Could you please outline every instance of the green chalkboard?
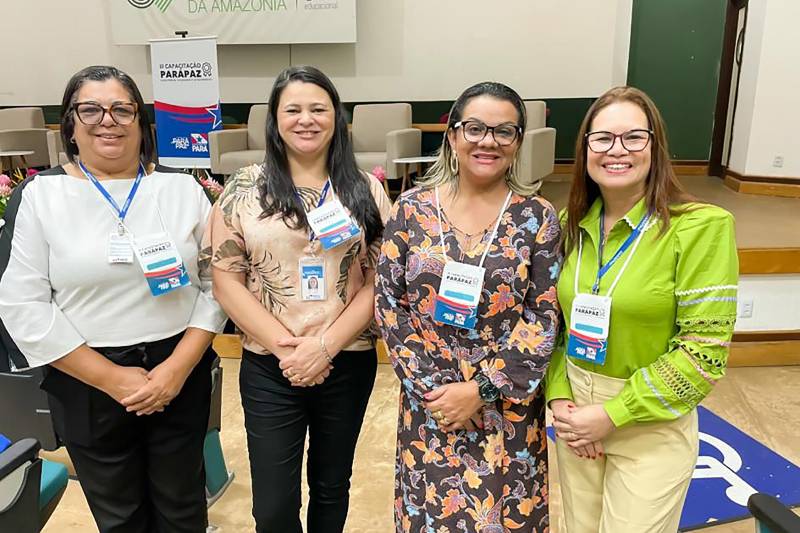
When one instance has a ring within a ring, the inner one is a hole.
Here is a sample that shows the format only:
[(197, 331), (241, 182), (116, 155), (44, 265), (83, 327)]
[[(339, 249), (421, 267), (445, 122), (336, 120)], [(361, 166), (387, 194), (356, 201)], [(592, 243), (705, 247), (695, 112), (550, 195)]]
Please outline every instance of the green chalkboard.
[(689, 160), (705, 160), (709, 158), (722, 50), (727, 0), (633, 0), (633, 6), (628, 76), (628, 84), (638, 87), (648, 93), (662, 112), (667, 125), (672, 159)]

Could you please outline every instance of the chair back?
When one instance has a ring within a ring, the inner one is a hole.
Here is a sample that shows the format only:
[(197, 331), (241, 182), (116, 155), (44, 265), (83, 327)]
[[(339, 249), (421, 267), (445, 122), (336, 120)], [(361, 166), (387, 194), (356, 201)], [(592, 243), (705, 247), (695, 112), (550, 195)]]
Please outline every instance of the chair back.
[(44, 128), (45, 124), (43, 110), (39, 107), (21, 107), (17, 108), (0, 109), (0, 130), (37, 128)]
[(527, 119), (526, 126), (526, 130), (530, 130), (542, 128), (546, 127), (546, 112), (547, 110), (545, 101), (538, 100), (536, 101), (525, 101), (526, 119)]
[(248, 150), (262, 150), (266, 149), (266, 124), (268, 113), (268, 104), (257, 104), (250, 107), (247, 126), (248, 136)]
[(353, 110), (352, 131), (353, 151), (358, 152), (386, 152), (386, 134), (391, 131), (410, 128), (412, 119), (412, 109), (410, 103), (392, 103), (390, 104), (372, 104), (356, 105)]

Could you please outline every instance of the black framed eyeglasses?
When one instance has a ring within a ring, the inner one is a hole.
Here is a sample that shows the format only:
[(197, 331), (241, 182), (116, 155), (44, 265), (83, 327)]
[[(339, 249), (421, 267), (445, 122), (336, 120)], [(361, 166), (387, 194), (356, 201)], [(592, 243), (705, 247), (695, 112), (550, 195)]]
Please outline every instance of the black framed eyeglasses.
[(118, 125), (129, 125), (134, 121), (138, 113), (138, 109), (136, 103), (114, 103), (110, 107), (106, 107), (94, 102), (78, 102), (72, 106), (79, 120), (86, 125), (97, 125), (102, 122), (106, 113), (110, 115), (113, 121)]
[(501, 146), (507, 146), (513, 144), (517, 138), (522, 135), (522, 128), (514, 124), (502, 124), (492, 127), (487, 125), (480, 121), (474, 120), (456, 122), (453, 126), (454, 130), (461, 128), (465, 141), (472, 143), (477, 143), (482, 141), (490, 131), (495, 142)]
[(633, 129), (620, 134), (616, 134), (606, 131), (597, 131), (586, 133), (585, 136), (589, 149), (593, 152), (598, 153), (605, 153), (612, 149), (615, 143), (617, 138), (619, 138), (624, 149), (629, 152), (638, 152), (644, 150), (650, 142), (653, 131), (648, 129)]

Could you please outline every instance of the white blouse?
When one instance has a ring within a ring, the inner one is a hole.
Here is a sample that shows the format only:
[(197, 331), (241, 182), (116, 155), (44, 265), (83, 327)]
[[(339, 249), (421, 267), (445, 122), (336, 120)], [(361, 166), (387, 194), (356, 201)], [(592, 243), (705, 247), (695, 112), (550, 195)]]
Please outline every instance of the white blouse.
[[(175, 242), (192, 284), (157, 297), (152, 296), (139, 263), (108, 264), (108, 237), (118, 227), (117, 219), (109, 204), (90, 181), (68, 175), (60, 166), (37, 175), (24, 186), (17, 210), (12, 200), (5, 217), (6, 225), (0, 231), (12, 233), (11, 238), (3, 234), (0, 243), (0, 319), (30, 367), (43, 366), (66, 355), (84, 343), (92, 347), (123, 346), (164, 339), (191, 327), (221, 333), (227, 317), (212, 296), (209, 264), (199, 264), (202, 237), (212, 207), (202, 188), (192, 176), (159, 165), (153, 173), (144, 177), (125, 219), (125, 225), (135, 237), (167, 231)], [(124, 204), (133, 183), (133, 179), (103, 180), (102, 184), (120, 206)]]

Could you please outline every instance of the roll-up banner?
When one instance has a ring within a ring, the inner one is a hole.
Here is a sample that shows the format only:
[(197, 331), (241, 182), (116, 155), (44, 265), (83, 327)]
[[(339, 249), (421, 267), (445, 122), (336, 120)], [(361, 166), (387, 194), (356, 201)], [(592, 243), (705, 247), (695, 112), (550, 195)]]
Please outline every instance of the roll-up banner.
[(154, 102), (159, 163), (180, 168), (210, 168), (210, 159), (208, 137), (209, 132), (222, 129), (216, 44), (216, 36), (150, 40)]

